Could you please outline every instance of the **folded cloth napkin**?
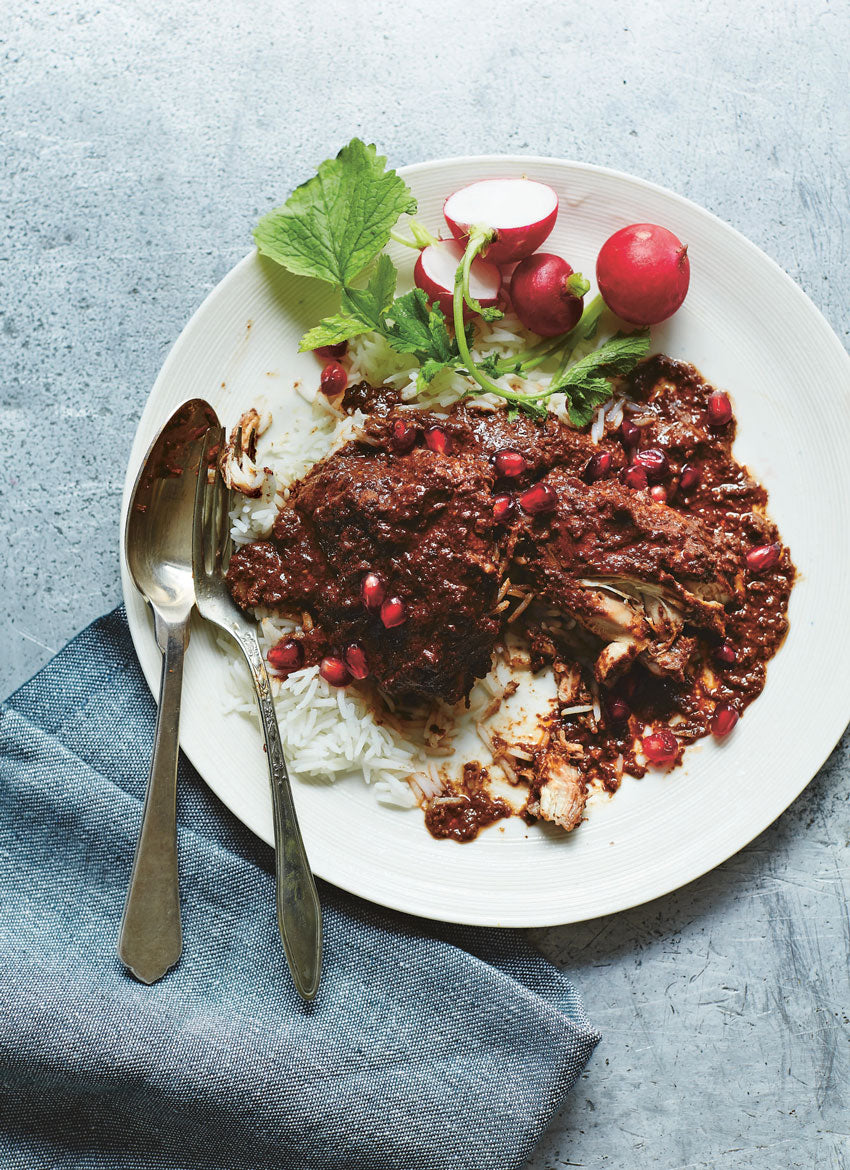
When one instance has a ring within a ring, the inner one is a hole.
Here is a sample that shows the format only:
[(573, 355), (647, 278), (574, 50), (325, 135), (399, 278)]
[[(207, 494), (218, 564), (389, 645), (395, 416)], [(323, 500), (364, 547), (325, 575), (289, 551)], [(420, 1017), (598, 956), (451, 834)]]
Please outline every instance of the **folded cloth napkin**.
[(90, 626), (0, 709), (0, 1149), (3, 1167), (209, 1170), (425, 1170), (519, 1168), (578, 1076), (598, 1040), (572, 984), (513, 932), (443, 927), (380, 910), (324, 884), (325, 964), (319, 999), (308, 1008), (293, 991), (276, 929), (272, 851), (241, 826), (206, 788), (187, 761), (181, 759), (178, 806), (185, 952), (178, 966), (155, 986), (144, 986), (125, 973), (116, 955), (117, 934), (139, 823), (155, 710), (135, 657), (123, 612), (119, 609)]

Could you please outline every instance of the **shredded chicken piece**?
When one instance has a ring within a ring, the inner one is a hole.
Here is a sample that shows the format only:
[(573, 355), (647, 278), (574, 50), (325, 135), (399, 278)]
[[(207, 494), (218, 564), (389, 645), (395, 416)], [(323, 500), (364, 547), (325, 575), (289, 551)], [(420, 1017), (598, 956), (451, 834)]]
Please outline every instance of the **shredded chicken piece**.
[(551, 742), (537, 760), (535, 767), (535, 787), (539, 784), (537, 797), (528, 804), (528, 812), (533, 816), (556, 823), (567, 832), (573, 830), (581, 821), (587, 797), (587, 791), (581, 772), (569, 760), (559, 744)]
[[(220, 457), (220, 466), (222, 475), (228, 487), (239, 491), (248, 497), (256, 498), (261, 495), (266, 470), (255, 465), (257, 438), (263, 434), (272, 423), (272, 414), (267, 411), (260, 414), (256, 409), (252, 408), (243, 414), (223, 448)], [(241, 451), (238, 441), (241, 428)]]

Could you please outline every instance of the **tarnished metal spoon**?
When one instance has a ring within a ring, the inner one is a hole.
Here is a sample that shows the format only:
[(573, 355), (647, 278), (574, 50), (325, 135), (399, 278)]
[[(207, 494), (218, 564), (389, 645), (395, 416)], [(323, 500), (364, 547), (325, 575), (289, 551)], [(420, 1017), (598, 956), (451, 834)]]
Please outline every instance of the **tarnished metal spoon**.
[(163, 656), (156, 731), (141, 826), (119, 937), (118, 954), (124, 964), (145, 984), (156, 982), (176, 963), (182, 950), (177, 857), (176, 790), (179, 721), (184, 655), (189, 636), (189, 621), (195, 598), (192, 573), (192, 526), (197, 473), (207, 428), (219, 425), (216, 413), (206, 401), (194, 399), (182, 405), (167, 422), (147, 453), (135, 484), (125, 524), (125, 555), (134, 583), (153, 610), (156, 639)]

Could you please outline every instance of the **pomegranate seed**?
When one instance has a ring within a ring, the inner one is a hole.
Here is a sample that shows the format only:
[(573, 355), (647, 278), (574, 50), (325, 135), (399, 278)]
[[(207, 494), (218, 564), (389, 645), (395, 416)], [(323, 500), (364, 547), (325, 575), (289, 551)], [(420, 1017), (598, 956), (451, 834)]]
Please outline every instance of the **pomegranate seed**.
[(317, 347), (313, 353), (327, 360), (341, 358), (347, 353), (348, 347), (348, 341), (343, 341), (335, 345)]
[(344, 659), (332, 656), (327, 656), (322, 659), (319, 670), (320, 675), (331, 685), (337, 687), (345, 687), (351, 680), (351, 675)]
[(613, 722), (624, 722), (630, 717), (631, 710), (628, 704), (623, 698), (615, 697), (608, 702), (607, 708), (609, 716)]
[(739, 720), (739, 713), (734, 707), (727, 703), (719, 703), (715, 708), (711, 718), (710, 725), (711, 733), (718, 738), (723, 738), (731, 732)]
[(320, 389), (327, 397), (333, 397), (345, 390), (348, 380), (348, 374), (344, 367), (337, 361), (331, 361), (323, 367), (320, 379)]
[(394, 421), (392, 433), (392, 444), (394, 449), (397, 453), (402, 454), (409, 452), (415, 445), (417, 436), (416, 428), (410, 425), (402, 419)]
[(623, 469), (620, 474), (621, 481), (624, 485), (636, 490), (646, 489), (648, 482), (646, 472), (644, 467), (634, 464)]
[(497, 452), (494, 458), (494, 466), (497, 474), (502, 477), (513, 478), (520, 476), (528, 469), (528, 460), (519, 452), (512, 449), (504, 449)]
[(642, 750), (650, 763), (661, 766), (671, 764), (677, 759), (679, 747), (678, 740), (669, 728), (663, 728), (642, 738)]
[(701, 472), (699, 468), (690, 464), (686, 464), (682, 467), (679, 486), (681, 491), (686, 492), (690, 491), (698, 485), (701, 479)]
[(624, 417), (620, 428), (621, 440), (624, 446), (630, 449), (638, 447), (640, 440), (640, 428), (630, 420)]
[(778, 543), (773, 543), (756, 547), (748, 551), (746, 555), (747, 566), (751, 572), (758, 574), (766, 572), (773, 568), (778, 563), (782, 546)]
[(288, 673), (294, 672), (302, 666), (304, 655), (301, 643), (292, 639), (284, 639), (269, 649), (267, 656), (268, 663), (277, 671)]
[(715, 649), (714, 656), (717, 661), (725, 665), (735, 665), (737, 662), (737, 653), (733, 646), (728, 642), (724, 642)]
[(635, 454), (634, 465), (642, 467), (649, 482), (659, 482), (669, 475), (669, 462), (665, 453), (657, 448), (648, 448)]
[(667, 490), (662, 485), (655, 485), (650, 490), (650, 495), (656, 503), (662, 504), (666, 504), (668, 499)]
[(612, 464), (612, 454), (608, 451), (597, 451), (590, 459), (586, 471), (587, 482), (591, 483), (603, 478), (607, 475), (611, 468)]
[(524, 491), (517, 499), (522, 509), (529, 514), (540, 514), (553, 511), (557, 503), (557, 498), (554, 491), (548, 484), (538, 483)]
[(400, 598), (396, 597), (386, 598), (381, 607), (380, 612), (381, 621), (386, 628), (391, 628), (401, 625), (406, 619), (406, 614), (404, 605)]
[(508, 494), (504, 494), (495, 497), (493, 503), (493, 513), (494, 519), (498, 522), (505, 520), (513, 511), (514, 504), (512, 496)]
[(361, 585), (361, 598), (366, 608), (373, 611), (379, 610), (385, 598), (386, 590), (383, 578), (378, 573), (369, 573), (364, 576)]
[(443, 455), (451, 453), (453, 447), (451, 436), (447, 433), (443, 427), (436, 425), (427, 429), (425, 433), (425, 441), (426, 445), (430, 450)]
[(353, 643), (345, 650), (345, 662), (350, 672), (355, 679), (365, 679), (369, 673), (368, 663), (364, 649), (359, 643)]
[(716, 390), (709, 396), (707, 405), (710, 424), (717, 427), (727, 425), (732, 417), (732, 408), (728, 395), (722, 391)]

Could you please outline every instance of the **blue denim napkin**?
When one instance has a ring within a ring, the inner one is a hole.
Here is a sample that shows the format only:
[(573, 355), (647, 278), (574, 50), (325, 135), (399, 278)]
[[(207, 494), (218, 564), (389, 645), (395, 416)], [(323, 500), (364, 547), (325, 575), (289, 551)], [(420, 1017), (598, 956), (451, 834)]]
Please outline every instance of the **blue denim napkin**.
[(323, 884), (326, 962), (318, 1001), (306, 1008), (292, 990), (274, 920), (273, 854), (229, 814), (182, 759), (179, 792), (180, 854), (185, 950), (179, 965), (157, 985), (145, 987), (126, 974), (116, 957), (116, 938), (139, 823), (155, 710), (134, 654), (122, 610), (91, 625), (0, 709), (0, 1149), (3, 1167), (215, 1170), (439, 1170), (519, 1167), (573, 1084), (598, 1040), (569, 981), (512, 932), (441, 927), (374, 908)]

